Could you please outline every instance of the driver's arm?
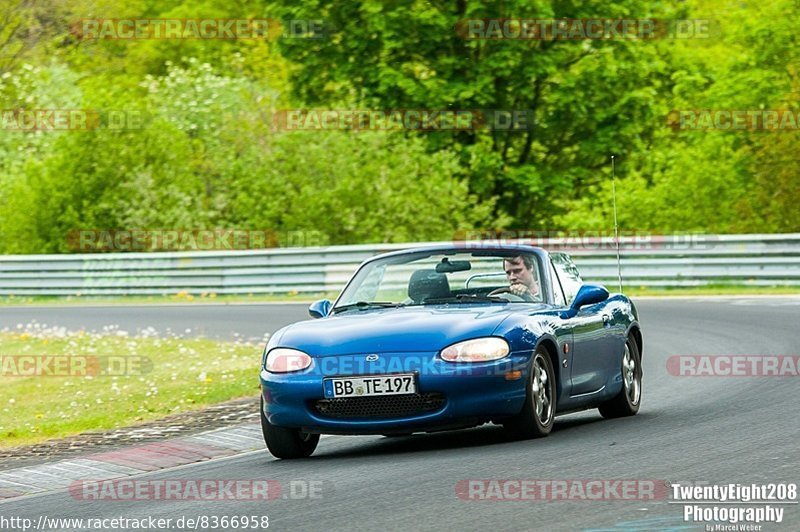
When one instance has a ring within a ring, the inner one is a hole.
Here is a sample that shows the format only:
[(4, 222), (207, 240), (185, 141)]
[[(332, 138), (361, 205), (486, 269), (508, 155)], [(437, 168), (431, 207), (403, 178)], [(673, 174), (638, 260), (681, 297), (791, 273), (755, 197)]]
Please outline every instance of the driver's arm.
[(515, 295), (524, 299), (527, 301), (536, 301), (540, 300), (540, 292), (538, 283), (534, 282), (534, 286), (530, 289), (526, 286), (522, 284), (518, 283), (511, 285), (509, 290), (511, 294)]

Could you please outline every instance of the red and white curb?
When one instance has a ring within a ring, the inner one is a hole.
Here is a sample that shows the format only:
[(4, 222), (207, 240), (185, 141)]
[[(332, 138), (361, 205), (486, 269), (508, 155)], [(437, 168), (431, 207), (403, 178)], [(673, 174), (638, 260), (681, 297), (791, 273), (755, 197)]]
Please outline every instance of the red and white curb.
[(119, 478), (197, 462), (235, 455), (262, 449), (266, 451), (259, 424), (247, 424), (214, 430), (194, 435), (107, 452), (96, 453), (73, 459), (66, 459), (44, 464), (0, 471), (0, 500), (53, 490), (67, 487), (76, 480), (105, 480)]

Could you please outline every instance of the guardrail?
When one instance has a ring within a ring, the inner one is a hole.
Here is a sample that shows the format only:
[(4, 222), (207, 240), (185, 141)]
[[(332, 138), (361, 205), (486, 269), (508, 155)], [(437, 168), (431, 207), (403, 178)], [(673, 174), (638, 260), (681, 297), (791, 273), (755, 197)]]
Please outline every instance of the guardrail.
[[(72, 255), (0, 255), (0, 295), (147, 295), (185, 293), (247, 294), (314, 293), (339, 291), (360, 262), (378, 253), (408, 248), (431, 243), (407, 243), (236, 251), (78, 254)], [(622, 237), (620, 243), (623, 280), (626, 286), (661, 287), (679, 287), (727, 284), (770, 286), (800, 286), (800, 237), (800, 233), (761, 235), (707, 235)], [(534, 243), (548, 249), (570, 252), (586, 281), (600, 282), (615, 288), (617, 280), (616, 246), (610, 238), (543, 239)], [(467, 240), (468, 244), (478, 248), (500, 240)]]

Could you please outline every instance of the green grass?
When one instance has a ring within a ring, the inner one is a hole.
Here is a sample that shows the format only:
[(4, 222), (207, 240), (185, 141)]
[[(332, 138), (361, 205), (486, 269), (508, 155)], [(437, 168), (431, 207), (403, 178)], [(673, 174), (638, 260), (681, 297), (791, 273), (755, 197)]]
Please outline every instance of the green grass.
[(207, 303), (223, 304), (285, 302), (296, 303), (310, 303), (317, 300), (326, 298), (333, 301), (339, 293), (335, 292), (312, 294), (289, 293), (281, 294), (218, 295), (214, 293), (208, 293), (201, 295), (193, 295), (186, 293), (179, 293), (174, 295), (134, 296), (0, 296), (0, 306), (39, 305), (105, 305), (168, 304)]
[[(338, 296), (338, 292), (307, 294), (292, 293), (276, 294), (220, 295), (212, 293), (197, 295), (182, 293), (166, 296), (0, 296), (0, 306), (25, 306), (46, 305), (50, 306), (111, 305), (183, 304), (202, 303), (228, 304), (247, 303), (309, 303), (321, 299), (328, 299), (332, 301)], [(700, 287), (668, 288), (657, 288), (629, 285), (624, 285), (624, 293), (630, 296), (692, 296), (735, 295), (800, 295), (800, 286), (756, 286), (719, 284)], [(613, 283), (606, 286), (612, 291), (616, 291), (616, 287)], [(398, 298), (403, 300), (404, 293)]]
[[(130, 337), (114, 331), (106, 334), (68, 333), (56, 330), (29, 329), (16, 333), (0, 332), (0, 353), (3, 371), (0, 375), (0, 447), (17, 446), (75, 434), (89, 430), (112, 429), (147, 421), (240, 397), (255, 396), (258, 392), (258, 371), (263, 347), (252, 343), (219, 342), (206, 339), (182, 338)], [(17, 366), (6, 357), (67, 355), (76, 360), (94, 356), (145, 357), (124, 359), (151, 362), (151, 369), (145, 364), (139, 369), (112, 376), (9, 376)]]
[[(727, 295), (796, 295), (800, 294), (800, 287), (778, 286), (774, 287), (768, 286), (722, 285), (710, 285), (702, 287), (668, 288), (661, 288), (626, 286), (623, 283), (624, 293), (632, 297), (641, 296), (704, 296)], [(611, 291), (617, 291), (616, 285), (607, 285)]]

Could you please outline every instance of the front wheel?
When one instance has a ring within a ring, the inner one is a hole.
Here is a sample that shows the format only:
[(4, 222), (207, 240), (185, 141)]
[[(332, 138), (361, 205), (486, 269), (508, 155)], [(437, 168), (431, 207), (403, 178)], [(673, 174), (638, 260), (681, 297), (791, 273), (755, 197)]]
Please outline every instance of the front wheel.
[(635, 415), (639, 410), (641, 401), (642, 385), (642, 379), (641, 358), (636, 341), (630, 335), (625, 343), (621, 366), (621, 372), (623, 383), (623, 387), (619, 394), (599, 407), (600, 414), (605, 418), (615, 418)]
[(554, 422), (556, 407), (556, 378), (552, 362), (545, 348), (539, 347), (535, 353), (529, 373), (525, 403), (521, 412), (509, 420), (503, 423), (505, 429), (514, 439), (527, 439), (547, 436), (551, 432)]
[(293, 429), (271, 425), (264, 414), (263, 405), (263, 397), (261, 403), (260, 413), (262, 433), (267, 447), (270, 453), (277, 458), (285, 459), (302, 458), (308, 457), (313, 453), (317, 446), (320, 438), (320, 434), (314, 434), (306, 433), (298, 429)]

